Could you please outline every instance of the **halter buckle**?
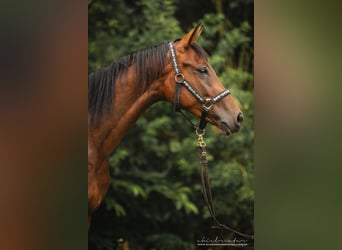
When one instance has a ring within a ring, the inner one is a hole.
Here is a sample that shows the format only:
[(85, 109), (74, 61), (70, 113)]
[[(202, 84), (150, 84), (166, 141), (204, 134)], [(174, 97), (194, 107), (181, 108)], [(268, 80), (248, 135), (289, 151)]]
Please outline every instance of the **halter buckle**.
[(204, 103), (202, 105), (202, 109), (207, 112), (211, 109), (214, 103), (213, 103), (212, 99), (208, 98), (210, 99), (206, 99)]
[(183, 83), (185, 79), (183, 74), (182, 73), (178, 73), (175, 75), (175, 79), (176, 83), (180, 83), (179, 84)]

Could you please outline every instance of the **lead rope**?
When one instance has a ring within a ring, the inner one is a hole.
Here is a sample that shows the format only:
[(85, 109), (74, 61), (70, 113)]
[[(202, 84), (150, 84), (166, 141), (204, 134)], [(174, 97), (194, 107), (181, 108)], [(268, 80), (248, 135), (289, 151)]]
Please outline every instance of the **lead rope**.
[(208, 165), (206, 148), (206, 144), (204, 140), (205, 129), (200, 130), (196, 128), (196, 134), (198, 137), (198, 142), (197, 144), (200, 162), (200, 168), (202, 188), (203, 196), (211, 216), (213, 220), (215, 225), (214, 224), (213, 228), (222, 228), (235, 233), (236, 234), (248, 239), (254, 240), (254, 235), (250, 235), (242, 233), (227, 226), (219, 222), (217, 218), (216, 217), (215, 211), (212, 200), (212, 195), (211, 188), (208, 175)]

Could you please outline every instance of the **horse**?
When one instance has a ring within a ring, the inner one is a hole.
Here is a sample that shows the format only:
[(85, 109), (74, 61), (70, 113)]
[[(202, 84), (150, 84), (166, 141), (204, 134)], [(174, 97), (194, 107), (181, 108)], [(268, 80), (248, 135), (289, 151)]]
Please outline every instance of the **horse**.
[(224, 134), (229, 135), (239, 131), (243, 120), (243, 115), (238, 105), (227, 89), (223, 86), (209, 62), (207, 53), (196, 43), (204, 27), (199, 24), (180, 39), (164, 43), (132, 53), (119, 59), (108, 66), (88, 75), (88, 229), (89, 229), (92, 213), (98, 208), (107, 192), (110, 183), (109, 166), (109, 157), (129, 129), (146, 109), (153, 104), (160, 101), (167, 101), (175, 105), (175, 111), (183, 109), (195, 116), (201, 118), (201, 130), (207, 122), (219, 128)]

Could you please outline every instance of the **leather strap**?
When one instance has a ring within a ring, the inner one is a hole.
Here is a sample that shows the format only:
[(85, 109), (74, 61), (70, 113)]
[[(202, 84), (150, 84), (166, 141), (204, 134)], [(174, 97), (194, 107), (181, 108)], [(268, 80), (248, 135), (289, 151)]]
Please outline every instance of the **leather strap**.
[(182, 87), (181, 83), (177, 82), (176, 81), (176, 85), (174, 99), (174, 111), (176, 112), (180, 112), (181, 109), (180, 104), (180, 95), (181, 85)]

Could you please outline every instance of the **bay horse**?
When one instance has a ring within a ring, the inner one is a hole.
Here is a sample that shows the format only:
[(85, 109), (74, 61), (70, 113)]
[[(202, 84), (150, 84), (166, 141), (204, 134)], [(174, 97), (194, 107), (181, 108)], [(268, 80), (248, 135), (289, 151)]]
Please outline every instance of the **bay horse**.
[(148, 107), (159, 101), (168, 101), (176, 105), (176, 109), (182, 108), (197, 117), (201, 117), (201, 123), (208, 122), (217, 127), (224, 133), (229, 135), (239, 130), (243, 119), (241, 111), (228, 90), (225, 89), (208, 61), (208, 57), (206, 53), (196, 42), (202, 31), (202, 25), (199, 24), (182, 38), (170, 43), (165, 43), (135, 52), (116, 61), (109, 66), (89, 75), (88, 80), (88, 230), (92, 213), (99, 207), (109, 187), (110, 181), (108, 159), (128, 130)]

